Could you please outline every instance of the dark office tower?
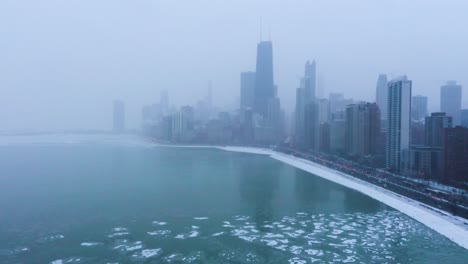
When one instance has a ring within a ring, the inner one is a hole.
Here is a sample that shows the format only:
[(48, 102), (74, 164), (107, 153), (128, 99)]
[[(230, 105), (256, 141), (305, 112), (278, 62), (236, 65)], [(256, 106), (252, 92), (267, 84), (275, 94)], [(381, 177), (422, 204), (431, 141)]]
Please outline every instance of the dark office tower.
[(412, 120), (416, 121), (420, 121), (424, 119), (427, 115), (427, 97), (425, 96), (417, 95), (412, 97), (412, 110), (411, 112), (412, 116)]
[(383, 120), (387, 120), (387, 110), (388, 108), (387, 103), (388, 93), (387, 88), (388, 90), (388, 84), (387, 75), (383, 74), (380, 74), (377, 81), (376, 88), (376, 102), (380, 110), (381, 114), (381, 119)]
[(445, 85), (441, 86), (440, 95), (440, 102), (441, 112), (445, 112), (449, 116), (453, 116), (453, 125), (455, 126), (460, 125), (460, 116), (462, 96), (462, 85), (457, 85), (456, 81), (448, 81)]
[(118, 100), (115, 100), (113, 106), (113, 131), (116, 133), (120, 133), (124, 132), (125, 128), (125, 107), (123, 102)]
[(402, 155), (405, 150), (409, 150), (410, 146), (411, 107), (412, 82), (405, 76), (389, 81), (388, 88), (388, 102), (386, 144), (386, 166), (388, 170), (399, 172), (400, 170), (403, 159)]
[(445, 113), (439, 112), (436, 113), (432, 113), (431, 116), (425, 118), (425, 146), (432, 147), (443, 147), (443, 143), (444, 137), (443, 133), (446, 128), (452, 128), (452, 117), (448, 116)]
[(318, 151), (320, 146), (319, 147), (320, 134), (319, 119), (319, 115), (318, 104), (315, 102), (310, 102), (305, 105), (304, 118), (304, 148)]
[(467, 164), (468, 158), (468, 128), (460, 127), (461, 126), (453, 128), (447, 128), (445, 132), (444, 141), (444, 162), (445, 168), (444, 179), (448, 182), (457, 182), (459, 183), (468, 182), (468, 168)]
[(346, 150), (349, 155), (358, 156), (376, 155), (378, 152), (378, 146), (380, 134), (380, 111), (376, 103), (360, 103), (358, 104), (352, 104), (347, 106), (346, 113)]
[(243, 109), (249, 108), (253, 108), (254, 104), (255, 81), (255, 76), (256, 76), (255, 72), (248, 71), (250, 72), (242, 72), (240, 77), (241, 77), (240, 87), (241, 91), (240, 92), (240, 108)]
[(461, 124), (463, 127), (467, 127), (468, 129), (468, 109), (464, 109), (462, 110), (461, 111)]
[(316, 63), (314, 60), (311, 64), (308, 60), (305, 65), (304, 80), (303, 79), (304, 85), (303, 84), (305, 100), (308, 102), (314, 101), (316, 98)]
[(255, 101), (254, 110), (265, 118), (267, 113), (267, 107), (269, 99), (274, 98), (275, 90), (273, 78), (273, 66), (272, 41), (261, 41), (257, 46), (256, 73), (255, 82), (256, 80), (255, 91)]

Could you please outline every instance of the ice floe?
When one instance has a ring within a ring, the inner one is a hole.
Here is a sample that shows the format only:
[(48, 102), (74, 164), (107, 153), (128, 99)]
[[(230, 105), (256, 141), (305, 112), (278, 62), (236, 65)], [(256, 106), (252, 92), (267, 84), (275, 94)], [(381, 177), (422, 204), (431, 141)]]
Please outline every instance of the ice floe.
[(157, 225), (164, 226), (162, 225), (167, 225), (167, 222), (157, 221), (153, 221), (152, 224)]
[(129, 235), (129, 232), (118, 232), (116, 233), (115, 233), (108, 235), (109, 238), (118, 237)]
[(442, 214), (436, 209), (430, 208), (418, 202), (398, 195), (385, 189), (376, 186), (345, 174), (309, 161), (289, 155), (268, 149), (255, 148), (251, 147), (232, 147), (216, 147), (219, 149), (230, 151), (268, 155), (272, 158), (331, 181), (358, 191), (392, 207), (409, 216), (448, 238), (468, 250), (468, 228), (464, 227), (459, 219), (446, 213)]
[(101, 245), (103, 244), (99, 242), (83, 242), (79, 245), (86, 247), (89, 247)]
[(163, 236), (167, 235), (171, 233), (171, 230), (157, 230), (155, 231), (151, 231), (147, 232), (148, 235), (155, 236)]
[(132, 256), (133, 258), (140, 259), (145, 259), (157, 257), (161, 255), (162, 253), (162, 249), (158, 248), (156, 249), (144, 249), (139, 252), (135, 252)]

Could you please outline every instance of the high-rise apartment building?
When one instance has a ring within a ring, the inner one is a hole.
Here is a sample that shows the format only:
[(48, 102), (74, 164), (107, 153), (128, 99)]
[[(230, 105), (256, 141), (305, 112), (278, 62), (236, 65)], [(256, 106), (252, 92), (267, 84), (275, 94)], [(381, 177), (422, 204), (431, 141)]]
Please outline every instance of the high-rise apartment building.
[(403, 151), (410, 148), (411, 105), (412, 89), (412, 81), (405, 76), (389, 81), (388, 88), (387, 120), (386, 147), (386, 165), (387, 169), (398, 172), (401, 167), (401, 163), (403, 159)]

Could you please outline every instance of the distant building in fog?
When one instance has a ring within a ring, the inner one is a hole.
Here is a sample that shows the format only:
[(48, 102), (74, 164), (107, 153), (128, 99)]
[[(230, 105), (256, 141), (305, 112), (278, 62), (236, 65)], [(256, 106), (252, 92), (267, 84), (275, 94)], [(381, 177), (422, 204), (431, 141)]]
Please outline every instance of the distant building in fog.
[(380, 111), (376, 103), (360, 103), (358, 104), (352, 104), (347, 106), (346, 113), (346, 150), (349, 155), (358, 156), (376, 155), (378, 152), (378, 140), (380, 136)]
[(346, 116), (345, 111), (337, 111), (337, 112), (331, 114), (330, 131), (330, 151), (337, 154), (341, 154), (344, 153), (345, 149), (346, 140)]
[(412, 97), (412, 112), (411, 112), (413, 121), (414, 120), (417, 121), (423, 120), (427, 115), (427, 97), (425, 96), (417, 95)]
[(273, 58), (272, 41), (263, 41), (257, 44), (257, 49), (255, 87), (254, 100), (254, 111), (266, 118), (268, 103), (269, 99), (275, 97), (275, 90), (273, 70)]
[(376, 88), (376, 102), (380, 110), (381, 114), (381, 119), (383, 120), (387, 120), (387, 107), (388, 101), (387, 103), (388, 89), (388, 84), (387, 75), (383, 74), (380, 74), (377, 81)]
[(464, 109), (462, 110), (461, 111), (461, 125), (468, 128), (468, 109)]
[(409, 150), (410, 146), (411, 107), (412, 88), (412, 84), (411, 80), (408, 80), (406, 76), (390, 81), (388, 85), (387, 131), (386, 136), (386, 166), (388, 170), (400, 172), (401, 164), (403, 159), (402, 155), (404, 150)]
[(457, 84), (456, 81), (448, 81), (445, 85), (441, 86), (440, 93), (440, 106), (441, 112), (445, 112), (449, 116), (453, 117), (453, 125), (455, 126), (460, 125), (461, 106), (462, 98), (462, 86)]
[(125, 106), (123, 101), (117, 100), (113, 102), (113, 131), (116, 133), (123, 133), (125, 130)]
[(255, 72), (249, 71), (247, 72), (242, 72), (240, 78), (241, 76), (240, 87), (240, 107), (241, 109), (252, 108), (252, 110), (254, 106), (255, 84), (255, 76), (256, 76)]
[(431, 116), (425, 118), (425, 145), (429, 147), (443, 147), (444, 134), (445, 128), (452, 128), (452, 117), (448, 116), (444, 113), (439, 112), (437, 113), (432, 113)]
[(305, 105), (304, 116), (304, 148), (318, 151), (320, 146), (320, 134), (319, 113), (318, 104), (315, 102), (311, 102)]

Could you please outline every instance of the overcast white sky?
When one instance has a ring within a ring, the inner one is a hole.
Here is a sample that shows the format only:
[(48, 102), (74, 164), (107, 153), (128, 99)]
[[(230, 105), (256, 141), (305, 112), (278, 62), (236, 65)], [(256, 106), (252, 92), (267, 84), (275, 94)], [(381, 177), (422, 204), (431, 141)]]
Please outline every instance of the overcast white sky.
[(161, 89), (168, 89), (171, 102), (177, 105), (195, 103), (205, 92), (208, 80), (213, 81), (213, 101), (220, 106), (234, 103), (239, 94), (239, 75), (241, 71), (255, 69), (256, 44), (260, 39), (260, 19), (263, 25), (264, 39), (269, 27), (273, 43), (275, 79), (283, 105), (289, 112), (294, 104), (295, 92), (306, 59), (316, 59), (318, 74), (324, 81), (326, 92), (335, 91), (357, 99), (374, 101), (375, 84), (378, 73), (387, 73), (392, 76), (407, 74), (413, 81), (413, 94), (429, 95), (430, 110), (438, 110), (440, 85), (447, 80), (456, 80), (464, 86), (463, 105), (468, 109), (468, 0), (349, 0), (269, 1), (239, 0), (234, 1), (180, 0), (165, 1), (149, 0), (0, 0), (0, 130), (87, 129), (106, 129), (111, 127), (112, 101), (116, 98), (126, 102), (129, 127), (139, 127), (142, 105), (158, 101)]

